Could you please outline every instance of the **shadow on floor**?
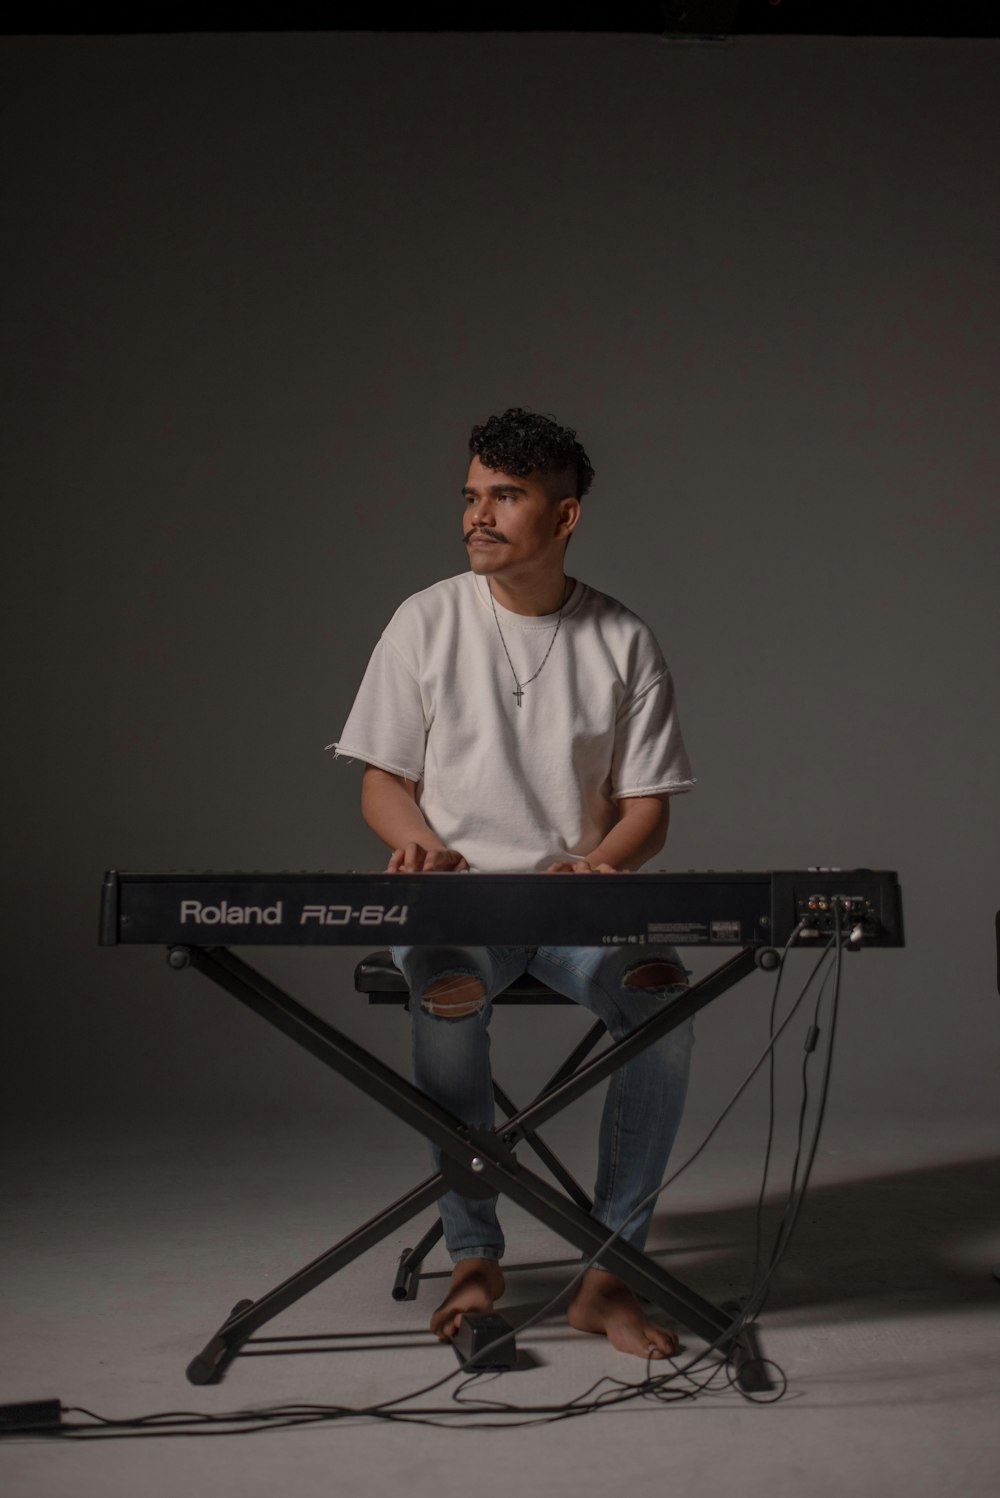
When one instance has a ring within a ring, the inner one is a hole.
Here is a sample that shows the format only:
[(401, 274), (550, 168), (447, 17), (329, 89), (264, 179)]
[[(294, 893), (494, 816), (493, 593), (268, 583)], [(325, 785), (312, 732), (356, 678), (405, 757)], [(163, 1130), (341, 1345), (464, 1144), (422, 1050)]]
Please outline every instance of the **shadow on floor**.
[[(803, 1204), (788, 1252), (774, 1277), (767, 1304), (769, 1312), (841, 1308), (849, 1304), (853, 1317), (946, 1313), (983, 1303), (1000, 1304), (1000, 1285), (992, 1272), (1000, 1257), (1000, 1156), (893, 1171), (857, 1180), (811, 1186)], [(751, 1281), (756, 1229), (756, 1203), (750, 1199), (737, 1204), (657, 1214), (646, 1248), (664, 1267), (713, 1301), (745, 1294)], [(576, 1262), (568, 1256), (541, 1264), (504, 1263), (515, 1291), (523, 1270), (534, 1294), (554, 1293)], [(772, 1190), (765, 1201), (762, 1217), (763, 1256), (766, 1263), (786, 1202)]]
[[(1000, 1307), (1000, 1286), (992, 1272), (997, 1246), (986, 1241), (1000, 1223), (1000, 1156), (892, 1171), (858, 1180), (817, 1185), (807, 1195), (788, 1254), (774, 1278), (766, 1307), (768, 1318), (778, 1313), (817, 1326), (849, 1316), (852, 1321), (944, 1316), (989, 1305)], [(651, 1254), (671, 1273), (717, 1305), (741, 1298), (750, 1286), (757, 1208), (752, 1198), (741, 1203), (658, 1215), (651, 1234)], [(500, 1311), (516, 1330), (544, 1310), (544, 1321), (532, 1334), (538, 1344), (576, 1337), (563, 1318), (566, 1292), (579, 1260), (568, 1256), (542, 1261), (504, 1261), (509, 1287)], [(430, 1341), (426, 1326), (371, 1331), (255, 1336), (239, 1356), (257, 1357), (406, 1350)], [(765, 1258), (784, 1209), (784, 1198), (771, 1193), (762, 1213)], [(422, 1275), (419, 1297), (429, 1311), (443, 1296), (448, 1269)]]

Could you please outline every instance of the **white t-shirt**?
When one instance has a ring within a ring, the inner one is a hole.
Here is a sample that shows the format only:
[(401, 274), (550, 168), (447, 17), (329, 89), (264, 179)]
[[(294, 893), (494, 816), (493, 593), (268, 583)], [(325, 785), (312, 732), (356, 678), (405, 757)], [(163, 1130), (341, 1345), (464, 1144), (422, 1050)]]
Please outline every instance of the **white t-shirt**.
[[(396, 612), (376, 646), (341, 737), (331, 746), (337, 757), (360, 760), (417, 782), (416, 799), (429, 825), (446, 846), (461, 851), (474, 871), (539, 871), (560, 858), (587, 856), (618, 821), (615, 797), (684, 792), (694, 785), (680, 730), (670, 675), (651, 630), (619, 602), (577, 581), (563, 609), (557, 638), (557, 614), (537, 617), (512, 613), (497, 603), (495, 620), (486, 581), (470, 571), (440, 582), (407, 599)], [(506, 646), (521, 684), (536, 672), (554, 639), (542, 672), (525, 687), (520, 707)]]

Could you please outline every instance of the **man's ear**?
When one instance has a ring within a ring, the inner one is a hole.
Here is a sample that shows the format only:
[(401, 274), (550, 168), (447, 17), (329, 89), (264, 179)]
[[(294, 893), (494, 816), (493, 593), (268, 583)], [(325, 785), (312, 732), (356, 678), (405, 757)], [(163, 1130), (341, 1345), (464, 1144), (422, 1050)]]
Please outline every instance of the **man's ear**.
[(569, 537), (579, 520), (581, 508), (579, 500), (574, 496), (566, 496), (558, 501), (559, 518), (556, 535)]

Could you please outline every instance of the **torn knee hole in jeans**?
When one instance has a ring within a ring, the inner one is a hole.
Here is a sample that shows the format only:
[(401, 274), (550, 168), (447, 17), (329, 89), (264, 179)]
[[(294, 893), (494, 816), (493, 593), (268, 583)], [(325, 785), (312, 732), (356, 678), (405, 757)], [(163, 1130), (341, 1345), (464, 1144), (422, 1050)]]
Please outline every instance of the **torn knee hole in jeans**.
[(686, 987), (688, 982), (686, 970), (678, 965), (660, 960), (639, 963), (625, 971), (621, 980), (623, 986), (645, 988), (655, 988)]
[(426, 1012), (440, 1018), (460, 1018), (477, 1013), (482, 1009), (485, 999), (485, 985), (474, 975), (458, 974), (440, 978), (429, 984), (422, 997), (422, 1006)]

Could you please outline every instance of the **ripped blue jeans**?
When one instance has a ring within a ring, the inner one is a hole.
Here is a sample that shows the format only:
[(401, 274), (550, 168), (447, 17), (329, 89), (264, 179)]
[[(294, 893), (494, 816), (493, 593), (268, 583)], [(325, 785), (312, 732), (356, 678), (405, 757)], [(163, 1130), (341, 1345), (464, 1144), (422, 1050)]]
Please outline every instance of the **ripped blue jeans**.
[[(684, 991), (687, 984), (653, 987), (625, 985), (628, 973), (649, 963), (668, 963), (687, 972), (673, 947), (652, 944), (639, 947), (393, 947), (392, 958), (405, 976), (411, 995), (414, 1083), (466, 1123), (491, 1129), (495, 1123), (488, 1034), (493, 998), (525, 972), (588, 1009), (604, 1023), (612, 1039), (618, 1041)], [(593, 1216), (610, 1230), (617, 1229), (640, 1201), (660, 1184), (681, 1118), (686, 1094), (693, 1035), (690, 1018), (614, 1073), (609, 1080), (600, 1128)], [(446, 1246), (454, 1262), (469, 1257), (500, 1259), (505, 1246), (496, 1211), (496, 1199), (474, 1200), (450, 1191), (438, 1199)], [(476, 976), (485, 987), (485, 998), (475, 1011), (457, 1019), (429, 1012), (424, 1001), (427, 988), (442, 978)], [(621, 1237), (641, 1250), (655, 1205), (651, 1203), (632, 1217)], [(439, 1151), (432, 1149), (436, 1169), (440, 1166)]]

